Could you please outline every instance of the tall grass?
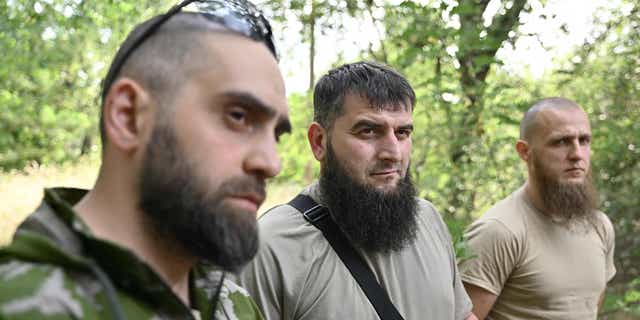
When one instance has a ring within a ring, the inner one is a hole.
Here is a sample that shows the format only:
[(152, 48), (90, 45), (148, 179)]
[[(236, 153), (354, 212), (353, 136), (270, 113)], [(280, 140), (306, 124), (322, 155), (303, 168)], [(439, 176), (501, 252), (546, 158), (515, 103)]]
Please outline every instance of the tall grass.
[[(97, 155), (80, 159), (77, 163), (57, 166), (44, 166), (28, 168), (25, 172), (0, 172), (0, 246), (8, 243), (13, 235), (17, 226), (38, 206), (42, 199), (44, 188), (62, 186), (66, 187), (91, 188), (97, 176), (99, 165), (99, 160)], [(299, 186), (286, 184), (282, 185), (269, 184), (267, 192), (267, 198), (260, 209), (259, 214), (278, 204), (287, 202), (301, 189)]]
[(90, 188), (93, 184), (97, 175), (99, 163), (96, 155), (80, 159), (77, 163), (57, 166), (44, 166), (27, 168), (24, 172), (0, 172), (0, 245), (8, 243), (12, 236), (18, 224), (31, 212), (38, 206), (42, 199), (44, 188), (63, 186), (69, 187)]

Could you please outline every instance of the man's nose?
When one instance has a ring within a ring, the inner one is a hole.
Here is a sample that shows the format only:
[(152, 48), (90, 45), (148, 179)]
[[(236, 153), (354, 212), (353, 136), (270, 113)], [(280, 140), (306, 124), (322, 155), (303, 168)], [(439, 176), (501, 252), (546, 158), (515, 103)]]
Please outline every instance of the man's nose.
[(394, 131), (390, 131), (390, 132), (381, 137), (379, 143), (379, 150), (378, 157), (382, 160), (396, 162), (401, 161), (400, 143)]
[(259, 178), (264, 179), (275, 177), (281, 170), (282, 166), (280, 157), (277, 151), (277, 144), (275, 138), (271, 137), (263, 139), (259, 139), (253, 143), (253, 147), (249, 151), (244, 162), (244, 171), (256, 176)]
[(582, 145), (579, 140), (580, 139), (576, 139), (571, 143), (569, 151), (569, 159), (576, 161), (582, 160), (587, 158), (590, 151), (590, 149), (588, 145)]

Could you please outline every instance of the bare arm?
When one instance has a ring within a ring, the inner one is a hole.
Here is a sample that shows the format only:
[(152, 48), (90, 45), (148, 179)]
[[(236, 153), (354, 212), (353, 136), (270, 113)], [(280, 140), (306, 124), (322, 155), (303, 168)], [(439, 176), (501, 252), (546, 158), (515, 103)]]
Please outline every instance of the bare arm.
[(469, 284), (465, 282), (464, 285), (468, 295), (472, 301), (473, 305), (472, 314), (466, 319), (471, 320), (476, 319), (480, 320), (484, 320), (489, 313), (495, 302), (497, 298), (496, 295), (484, 289), (474, 285)]
[(464, 320), (478, 320), (478, 319), (475, 315), (474, 313), (470, 313), (468, 317)]

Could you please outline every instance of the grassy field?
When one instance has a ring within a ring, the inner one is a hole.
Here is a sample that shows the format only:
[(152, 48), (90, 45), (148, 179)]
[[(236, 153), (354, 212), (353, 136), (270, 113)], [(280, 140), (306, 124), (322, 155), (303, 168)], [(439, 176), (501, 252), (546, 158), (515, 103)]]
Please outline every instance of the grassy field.
[(25, 172), (4, 172), (0, 173), (0, 215), (0, 245), (5, 244), (10, 240), (18, 224), (31, 212), (37, 207), (43, 197), (43, 189), (47, 187), (63, 186), (87, 188), (92, 186), (97, 175), (98, 163), (97, 158), (85, 158), (74, 164), (51, 167), (38, 167), (30, 168)]
[[(37, 207), (42, 198), (44, 188), (60, 186), (86, 188), (91, 188), (97, 176), (99, 161), (96, 156), (90, 158), (85, 158), (72, 165), (30, 168), (25, 172), (21, 173), (15, 172), (0, 172), (0, 229), (0, 246), (9, 242), (18, 224), (31, 212)], [(260, 213), (278, 204), (289, 201), (301, 188), (297, 185), (269, 185), (267, 199), (260, 209)]]

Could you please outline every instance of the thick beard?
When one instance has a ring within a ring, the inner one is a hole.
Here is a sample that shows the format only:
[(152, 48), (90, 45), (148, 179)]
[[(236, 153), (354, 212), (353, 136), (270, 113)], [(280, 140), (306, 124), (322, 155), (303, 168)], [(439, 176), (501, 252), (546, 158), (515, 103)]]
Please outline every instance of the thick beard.
[(327, 151), (326, 159), (319, 182), (322, 197), (336, 223), (350, 240), (354, 246), (370, 253), (387, 253), (401, 250), (415, 239), (417, 232), (417, 203), (414, 197), (416, 192), (409, 174), (399, 181), (395, 189), (387, 192), (381, 191), (372, 186), (360, 184), (353, 179), (336, 158), (331, 146), (329, 145)]
[(561, 183), (556, 178), (549, 176), (543, 163), (533, 155), (533, 163), (535, 170), (534, 178), (538, 187), (538, 192), (545, 207), (546, 212), (550, 214), (554, 222), (571, 227), (578, 227), (593, 224), (597, 214), (597, 192), (591, 181), (591, 172), (589, 171), (582, 183)]
[(223, 200), (227, 195), (246, 191), (264, 194), (264, 184), (254, 179), (246, 178), (242, 179), (238, 178), (223, 181), (217, 190), (207, 190), (201, 186), (201, 179), (194, 171), (176, 139), (171, 127), (158, 125), (154, 130), (151, 140), (147, 146), (139, 183), (139, 207), (144, 213), (159, 240), (171, 245), (175, 243), (185, 254), (208, 261), (228, 271), (236, 271), (254, 257), (258, 248), (258, 232), (255, 213), (237, 210), (224, 204)]

